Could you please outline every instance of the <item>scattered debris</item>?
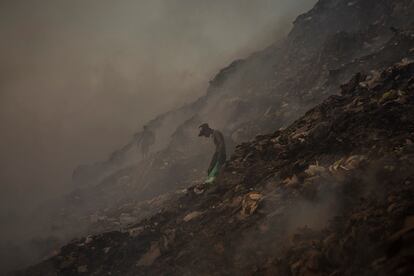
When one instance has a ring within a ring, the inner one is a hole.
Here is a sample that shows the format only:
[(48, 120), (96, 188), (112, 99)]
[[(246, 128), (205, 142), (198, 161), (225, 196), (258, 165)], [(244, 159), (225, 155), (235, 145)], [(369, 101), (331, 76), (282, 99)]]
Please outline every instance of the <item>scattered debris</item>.
[(192, 212), (186, 215), (183, 219), (184, 222), (188, 222), (196, 218), (197, 218), (203, 214), (203, 212), (195, 211), (193, 212)]
[(253, 214), (258, 207), (259, 205), (259, 203), (263, 197), (259, 192), (251, 192), (244, 196), (242, 203), (242, 208), (240, 213), (242, 218), (248, 217), (249, 216)]
[(147, 253), (144, 254), (137, 263), (137, 266), (148, 266), (152, 265), (155, 260), (161, 255), (161, 251), (160, 250), (157, 242), (153, 242), (155, 243), (152, 243), (150, 248)]
[(132, 228), (128, 230), (128, 232), (131, 237), (135, 237), (140, 235), (144, 230), (144, 227), (140, 226), (138, 227)]
[(82, 265), (84, 266), (80, 266), (77, 268), (77, 272), (80, 273), (87, 273), (88, 271), (88, 266), (86, 265)]
[[(270, 61), (272, 74), (279, 79), (260, 81), (260, 86), (272, 86), (263, 91), (269, 98), (253, 98), (258, 94), (252, 75), (259, 71), (244, 71), (246, 89), (237, 92), (252, 103), (258, 99), (276, 107), (289, 103), (286, 108), (269, 109), (265, 116), (260, 105), (254, 106), (260, 115), (249, 117), (248, 121), (238, 121), (229, 133), (237, 133), (236, 137), (252, 137), (261, 131), (271, 132), (283, 126), (287, 127), (239, 145), (219, 176), (215, 188), (207, 192), (200, 187), (188, 189), (188, 193), (171, 193), (143, 202), (134, 202), (108, 209), (105, 220), (94, 222), (107, 225), (113, 218), (111, 230), (93, 236), (90, 242), (81, 246), (75, 241), (63, 247), (59, 254), (25, 271), (23, 275), (44, 275), (50, 268), (54, 274), (77, 275), (79, 267), (86, 265), (88, 274), (98, 274), (103, 271), (117, 275), (200, 275), (207, 273), (217, 275), (413, 275), (413, 253), (412, 226), (414, 187), (414, 156), (409, 147), (414, 139), (414, 87), (413, 83), (414, 65), (408, 58), (397, 64), (413, 47), (413, 30), (409, 27), (392, 35), (384, 30), (391, 21), (401, 22), (412, 17), (413, 5), (406, 1), (390, 1), (384, 6), (373, 0), (334, 1), (328, 5), (323, 0), (311, 11), (297, 19), (287, 45), (296, 58), (286, 55), (283, 46), (276, 52), (274, 47), (255, 55)], [(171, 155), (161, 152), (148, 175), (157, 179), (149, 183), (160, 189), (181, 188), (199, 178), (202, 170), (189, 170), (191, 175), (171, 181), (168, 170), (193, 168), (192, 147), (171, 143), (179, 149)], [(233, 64), (214, 81), (215, 89), (247, 62)], [(353, 17), (346, 16), (346, 28), (338, 23), (327, 27), (326, 34), (318, 23), (341, 18), (345, 7)], [(123, 232), (112, 225), (120, 222), (133, 221)], [(340, 94), (326, 95), (337, 92), (338, 85), (353, 76), (341, 89)], [(372, 70), (379, 71), (370, 77), (362, 73)], [(288, 99), (293, 96), (303, 102), (297, 103)], [(186, 124), (191, 127), (198, 122), (190, 120)], [(320, 221), (320, 225), (310, 225), (309, 221)], [(324, 97), (324, 102), (309, 110)], [(211, 95), (218, 95), (217, 90), (211, 90)], [(340, 209), (325, 202), (338, 204)], [(298, 120), (296, 114), (306, 114)], [(279, 52), (282, 57), (272, 60)]]

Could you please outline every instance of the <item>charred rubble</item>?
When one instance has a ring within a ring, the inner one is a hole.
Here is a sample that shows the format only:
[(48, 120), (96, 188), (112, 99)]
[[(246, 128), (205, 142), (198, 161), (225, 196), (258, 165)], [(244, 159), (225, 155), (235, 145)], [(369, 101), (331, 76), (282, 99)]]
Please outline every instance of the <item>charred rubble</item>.
[[(45, 214), (52, 218), (53, 225), (45, 224), (45, 239), (53, 238), (56, 242), (41, 253), (49, 252), (75, 237), (88, 236), (64, 246), (56, 256), (22, 273), (28, 275), (74, 275), (78, 274), (121, 275), (265, 274), (274, 275), (373, 275), (393, 273), (405, 275), (412, 256), (405, 256), (411, 249), (408, 242), (412, 224), (410, 200), (412, 196), (411, 153), (413, 140), (412, 113), (412, 62), (414, 57), (414, 0), (319, 0), (313, 9), (297, 18), (289, 35), (284, 39), (242, 60), (237, 60), (219, 72), (212, 80), (205, 96), (194, 102), (159, 116), (147, 124), (154, 132), (157, 138), (152, 154), (145, 158), (138, 156), (134, 139), (110, 155), (107, 160), (78, 167), (73, 174), (74, 192), (33, 212)], [(193, 189), (203, 180), (212, 149), (197, 140), (197, 126), (206, 121), (223, 132), (229, 144), (235, 151), (215, 187), (205, 190)]]
[[(88, 232), (96, 230), (90, 217), (108, 217), (108, 211), (113, 214), (122, 204), (130, 205), (135, 201), (139, 202), (198, 183), (204, 176), (209, 159), (211, 148), (200, 143), (196, 133), (198, 125), (205, 121), (225, 134), (231, 155), (234, 146), (254, 138), (257, 134), (270, 132), (289, 125), (301, 115), (330, 95), (339, 93), (339, 86), (350, 79), (355, 73), (375, 74), (404, 58), (414, 59), (414, 31), (411, 17), (414, 13), (413, 1), (387, 1), (361, 0), (356, 1), (334, 0), (320, 0), (312, 10), (298, 17), (289, 35), (283, 40), (243, 60), (237, 60), (222, 70), (212, 79), (206, 95), (195, 102), (162, 115), (147, 124), (155, 133), (157, 142), (151, 155), (144, 159), (137, 158), (137, 151), (133, 140), (119, 150), (111, 154), (108, 160), (77, 168), (74, 173), (74, 181), (78, 187), (62, 201), (63, 205), (52, 209), (64, 209), (65, 221), (71, 220), (76, 226), (82, 217), (82, 224), (89, 225)], [(54, 221), (59, 221), (60, 213), (56, 213)], [(112, 226), (120, 222), (119, 216)]]
[(177, 197), (165, 201), (165, 208), (160, 207), (158, 213), (121, 231), (113, 231), (73, 241), (64, 247), (53, 257), (18, 275), (268, 275), (411, 275), (414, 271), (414, 201), (414, 71), (414, 62), (405, 60), (377, 74), (369, 75), (356, 74), (348, 83), (341, 86), (341, 94), (331, 96), (285, 129), (266, 135), (257, 136), (253, 141), (239, 145), (213, 187), (195, 186), (176, 192)]

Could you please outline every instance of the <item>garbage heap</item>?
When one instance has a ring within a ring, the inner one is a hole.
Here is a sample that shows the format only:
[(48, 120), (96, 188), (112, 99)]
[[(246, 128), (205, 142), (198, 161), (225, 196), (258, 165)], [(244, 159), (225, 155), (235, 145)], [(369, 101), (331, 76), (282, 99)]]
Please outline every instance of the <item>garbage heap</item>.
[(280, 129), (271, 134), (258, 136), (253, 141), (239, 145), (213, 186), (206, 187), (199, 185), (180, 191), (157, 206), (157, 212), (151, 217), (122, 229), (74, 240), (43, 262), (19, 273), (19, 275), (255, 275), (331, 275), (414, 275), (414, 63), (405, 59), (378, 73), (369, 75), (357, 74), (347, 83), (341, 86), (341, 95), (332, 95), (285, 129)]

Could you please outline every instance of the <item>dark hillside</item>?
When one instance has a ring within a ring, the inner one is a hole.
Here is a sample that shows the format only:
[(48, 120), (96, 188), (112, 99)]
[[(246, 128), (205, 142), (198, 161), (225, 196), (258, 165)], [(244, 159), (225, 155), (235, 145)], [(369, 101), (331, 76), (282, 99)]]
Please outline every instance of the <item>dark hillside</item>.
[[(46, 204), (41, 213), (52, 213), (54, 224), (44, 231), (65, 240), (76, 236), (97, 235), (87, 239), (70, 243), (57, 256), (28, 271), (34, 275), (46, 275), (47, 268), (64, 275), (72, 275), (86, 270), (89, 274), (102, 275), (110, 271), (114, 275), (170, 275), (218, 274), (231, 275), (247, 274), (292, 275), (377, 275), (384, 272), (407, 275), (403, 263), (413, 259), (403, 256), (413, 248), (405, 248), (412, 229), (412, 181), (413, 107), (414, 13), (414, 0), (320, 0), (313, 9), (297, 18), (289, 35), (276, 43), (222, 69), (212, 80), (204, 97), (179, 109), (161, 115), (147, 124), (156, 135), (156, 143), (149, 157), (140, 156), (136, 148), (136, 137), (104, 161), (78, 167), (73, 176), (76, 187), (74, 192), (50, 206)], [(218, 181), (217, 186), (203, 192), (192, 188), (204, 180), (212, 148), (197, 137), (198, 127), (203, 121), (224, 132), (232, 157)]]
[(413, 275), (414, 241), (412, 236), (414, 212), (414, 104), (414, 62), (403, 61), (374, 76), (357, 75), (348, 83), (342, 86), (341, 95), (331, 96), (286, 129), (257, 137), (254, 141), (240, 145), (213, 187), (196, 186), (181, 191), (182, 195), (167, 201), (157, 214), (121, 232), (114, 231), (75, 241), (66, 246), (54, 257), (26, 271), (23, 275), (74, 275), (85, 273), (92, 275)]
[(80, 198), (70, 213), (85, 215), (90, 215), (103, 209), (114, 207), (131, 199), (143, 200), (196, 183), (204, 177), (206, 167), (210, 157), (211, 148), (200, 142), (197, 136), (197, 127), (203, 122), (207, 121), (215, 128), (222, 130), (226, 137), (230, 149), (240, 143), (245, 142), (259, 134), (267, 133), (288, 125), (309, 109), (319, 103), (329, 95), (340, 93), (338, 87), (357, 73), (374, 74), (405, 58), (414, 58), (414, 38), (411, 31), (413, 25), (414, 1), (365, 1), (324, 0), (318, 2), (312, 10), (298, 17), (291, 32), (287, 38), (243, 60), (236, 61), (218, 73), (212, 80), (206, 95), (197, 101), (182, 108), (160, 116), (147, 125), (154, 130), (157, 140), (153, 154), (143, 159), (137, 155), (134, 140), (123, 148), (113, 153), (108, 160), (91, 165), (80, 167), (74, 172), (74, 180), (80, 187), (76, 194)]

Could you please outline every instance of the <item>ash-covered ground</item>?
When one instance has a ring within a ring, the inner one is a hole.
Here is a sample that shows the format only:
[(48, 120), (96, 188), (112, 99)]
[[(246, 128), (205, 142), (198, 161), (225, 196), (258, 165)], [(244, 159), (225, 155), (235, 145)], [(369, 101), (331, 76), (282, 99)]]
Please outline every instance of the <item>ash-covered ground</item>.
[[(44, 207), (54, 218), (53, 231), (57, 237), (61, 231), (73, 228), (71, 236), (85, 236), (69, 243), (44, 261), (24, 271), (19, 275), (344, 275), (412, 275), (413, 271), (414, 159), (414, 23), (414, 1), (320, 0), (311, 11), (298, 17), (292, 30), (286, 38), (243, 60), (238, 60), (219, 72), (211, 82), (206, 95), (195, 102), (162, 115), (147, 124), (158, 138), (151, 154), (144, 158), (135, 156), (134, 140), (112, 154), (108, 160), (80, 167), (74, 173), (74, 181), (79, 184), (75, 192), (55, 203), (57, 212), (50, 212), (50, 205)], [(213, 186), (201, 186), (212, 149), (197, 137), (197, 125), (206, 121), (224, 133), (230, 149), (230, 159)]]
[(157, 206), (157, 200), (149, 204), (161, 208), (157, 214), (121, 231), (113, 231), (76, 240), (65, 246), (53, 257), (29, 269), (20, 275), (75, 275), (84, 273), (90, 275), (412, 275), (414, 252), (414, 170), (414, 62), (403, 61), (374, 76), (357, 75), (348, 83), (342, 86), (342, 94), (331, 96), (286, 129), (267, 135), (258, 136), (254, 141), (240, 145), (213, 186), (197, 185), (170, 195), (162, 206)]

